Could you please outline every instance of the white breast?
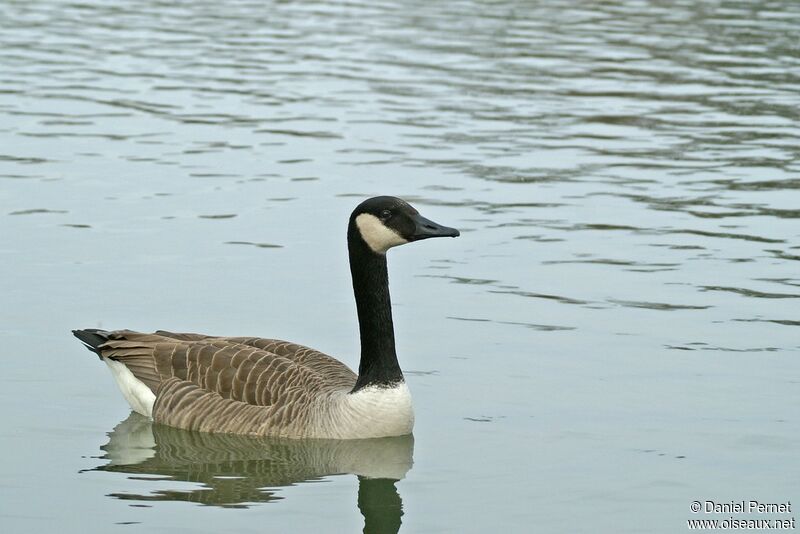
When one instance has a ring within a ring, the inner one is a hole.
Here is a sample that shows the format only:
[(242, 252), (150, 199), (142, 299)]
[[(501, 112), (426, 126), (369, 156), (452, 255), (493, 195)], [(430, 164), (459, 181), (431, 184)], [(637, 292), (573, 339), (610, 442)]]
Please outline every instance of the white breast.
[(312, 433), (317, 437), (340, 439), (358, 439), (406, 435), (412, 433), (414, 422), (414, 415), (410, 392), (404, 381), (393, 387), (384, 387), (372, 386), (362, 389), (355, 393), (342, 392), (327, 398), (324, 409), (318, 412), (320, 417), (313, 423), (314, 429)]

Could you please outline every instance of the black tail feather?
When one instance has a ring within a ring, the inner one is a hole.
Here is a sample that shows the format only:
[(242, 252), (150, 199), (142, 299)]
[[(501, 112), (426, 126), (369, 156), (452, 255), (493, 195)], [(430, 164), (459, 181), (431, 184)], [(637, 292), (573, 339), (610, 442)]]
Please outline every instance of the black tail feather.
[(98, 329), (85, 329), (81, 330), (72, 330), (73, 335), (83, 342), (87, 349), (95, 353), (99, 356), (101, 356), (100, 345), (104, 344), (109, 338), (110, 333), (106, 331)]

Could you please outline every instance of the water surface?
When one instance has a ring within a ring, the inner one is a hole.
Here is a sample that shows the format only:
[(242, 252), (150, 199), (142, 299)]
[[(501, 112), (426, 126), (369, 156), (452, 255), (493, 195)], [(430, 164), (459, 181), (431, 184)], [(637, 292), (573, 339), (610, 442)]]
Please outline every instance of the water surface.
[[(0, 392), (4, 405), (0, 475), (2, 525), (12, 532), (167, 532), (360, 531), (441, 532), (673, 532), (685, 530), (691, 500), (800, 501), (798, 394), (800, 334), (800, 50), (800, 5), (793, 1), (703, 2), (382, 2), (77, 2), (46, 0), (0, 5), (0, 336), (5, 357)], [(357, 332), (344, 244), (345, 219), (360, 199), (377, 194), (402, 195), (433, 220), (461, 229), (462, 238), (421, 243), (389, 253), (398, 350), (418, 411), (413, 450), (404, 448), (401, 472), (370, 474), (337, 448), (248, 444), (164, 430), (133, 418), (103, 367), (68, 334), (78, 327), (157, 329), (285, 338), (321, 349), (357, 368)]]

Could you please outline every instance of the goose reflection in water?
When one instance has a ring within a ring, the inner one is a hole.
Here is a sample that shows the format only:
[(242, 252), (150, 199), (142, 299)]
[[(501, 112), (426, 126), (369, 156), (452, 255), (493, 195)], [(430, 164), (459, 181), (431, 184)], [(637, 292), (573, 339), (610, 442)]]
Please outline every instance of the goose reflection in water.
[(186, 431), (152, 423), (150, 419), (134, 412), (109, 433), (109, 442), (101, 448), (108, 463), (97, 467), (91, 471), (107, 471), (140, 475), (142, 481), (153, 480), (163, 484), (164, 479), (203, 484), (196, 489), (158, 490), (144, 494), (114, 493), (108, 495), (119, 499), (141, 501), (182, 501), (227, 507), (242, 507), (281, 499), (276, 488), (339, 474), (356, 474), (359, 480), (358, 507), (365, 520), (364, 532), (398, 532), (401, 524), (402, 501), (395, 485), (412, 468), (413, 436), (355, 440), (296, 440)]

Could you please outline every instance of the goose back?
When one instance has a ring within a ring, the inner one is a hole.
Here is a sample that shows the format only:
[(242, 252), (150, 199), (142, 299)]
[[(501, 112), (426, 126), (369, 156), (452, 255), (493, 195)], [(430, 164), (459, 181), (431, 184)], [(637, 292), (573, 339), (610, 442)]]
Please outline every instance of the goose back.
[(257, 435), (274, 435), (292, 437), (324, 437), (317, 419), (355, 386), (356, 374), (336, 359), (308, 347), (280, 340), (245, 337), (219, 337), (158, 331), (152, 334), (123, 330), (111, 332), (91, 331), (106, 340), (93, 349), (104, 359), (124, 365), (131, 374), (151, 391), (155, 397), (152, 412), (143, 414), (153, 417), (154, 421), (183, 429)]

